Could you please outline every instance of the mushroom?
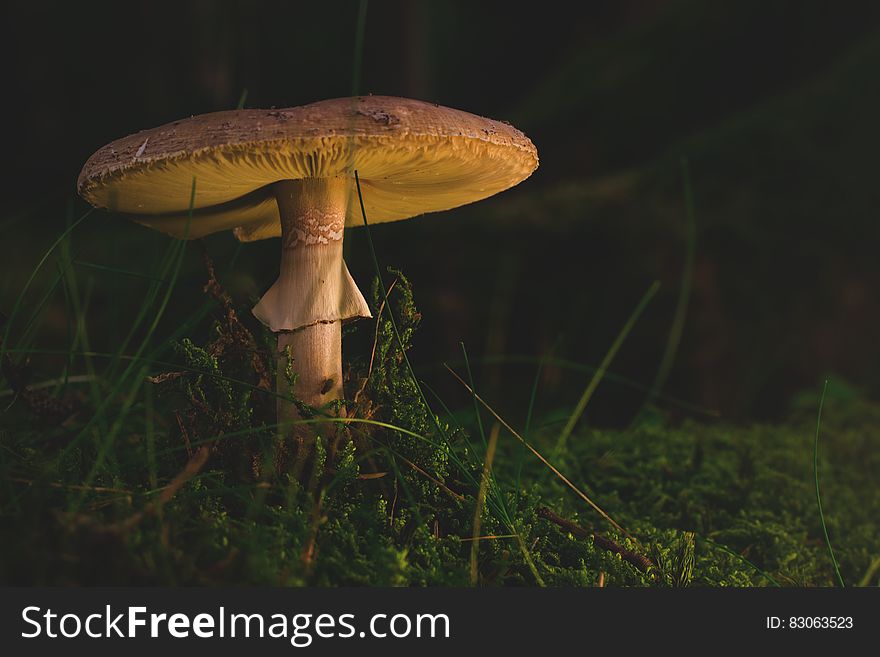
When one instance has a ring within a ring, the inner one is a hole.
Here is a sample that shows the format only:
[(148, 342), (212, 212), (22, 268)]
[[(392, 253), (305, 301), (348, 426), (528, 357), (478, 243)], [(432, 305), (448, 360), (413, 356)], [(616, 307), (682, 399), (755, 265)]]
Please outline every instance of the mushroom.
[[(78, 193), (93, 205), (125, 214), (135, 221), (178, 238), (196, 238), (228, 229), (242, 242), (281, 236), (280, 276), (253, 309), (254, 315), (278, 335), (278, 423), (301, 417), (290, 396), (316, 409), (342, 398), (341, 323), (370, 315), (370, 310), (343, 261), (343, 228), (361, 224), (361, 213), (353, 175), (357, 170), (365, 209), (371, 223), (388, 222), (452, 208), (480, 200), (518, 184), (538, 167), (536, 148), (525, 135), (507, 123), (416, 100), (378, 96), (369, 96), (329, 100), (287, 109), (225, 111), (190, 117), (120, 139), (101, 148), (85, 163), (78, 180)], [(289, 352), (296, 375), (291, 386), (283, 356)], [(303, 437), (309, 433), (298, 432), (300, 446), (308, 451)]]

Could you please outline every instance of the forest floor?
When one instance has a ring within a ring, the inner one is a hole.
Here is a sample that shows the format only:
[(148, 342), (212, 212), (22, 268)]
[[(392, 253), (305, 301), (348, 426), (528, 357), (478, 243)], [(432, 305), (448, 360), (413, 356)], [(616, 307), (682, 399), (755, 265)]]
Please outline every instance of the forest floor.
[[(804, 586), (877, 585), (880, 578), (880, 498), (874, 493), (880, 465), (880, 408), (840, 381), (797, 397), (785, 422), (744, 426), (714, 420), (675, 420), (651, 405), (628, 427), (600, 430), (580, 420), (585, 406), (533, 413), (534, 393), (525, 426), (515, 428), (475, 391), (468, 361), (456, 372), (469, 403), (454, 412), (413, 375), (406, 354), (421, 320), (405, 275), (388, 269), (384, 283), (395, 282), (386, 300), (377, 278), (371, 298), (377, 321), (358, 330), (372, 331), (373, 352), (347, 367), (347, 418), (338, 418), (336, 409), (312, 409), (317, 456), (305, 473), (293, 478), (283, 428), (275, 427), (271, 335), (248, 327), (207, 260), (206, 303), (171, 336), (156, 340), (151, 312), (143, 312), (141, 332), (104, 357), (90, 349), (74, 280), (65, 279), (77, 333), (68, 354), (47, 354), (64, 364), (56, 379), (35, 382), (24, 354), (40, 357), (34, 346), (4, 349), (0, 473), (0, 582), (7, 584), (548, 586)], [(174, 244), (166, 255), (160, 279), (175, 273), (184, 248)], [(163, 308), (170, 290), (155, 282), (143, 306)], [(210, 331), (197, 331), (198, 319), (208, 316)]]

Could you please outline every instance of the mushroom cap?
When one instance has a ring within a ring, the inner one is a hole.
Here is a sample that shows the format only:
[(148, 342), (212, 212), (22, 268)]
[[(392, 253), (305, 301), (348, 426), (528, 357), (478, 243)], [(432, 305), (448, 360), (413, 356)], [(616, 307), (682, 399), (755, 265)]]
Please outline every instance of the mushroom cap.
[[(138, 222), (177, 237), (197, 238), (218, 231), (233, 229), (239, 241), (252, 241), (281, 235), (278, 208), (269, 185), (281, 180), (329, 177), (352, 177), (357, 170), (369, 223), (389, 222), (472, 203), (509, 188), (527, 178), (538, 166), (537, 150), (529, 139), (512, 125), (422, 101), (384, 96), (363, 96), (328, 100), (286, 109), (225, 111), (190, 117), (119, 139), (101, 148), (86, 161), (78, 180), (78, 193), (93, 205), (123, 213)], [(347, 226), (362, 224), (357, 193), (349, 194)]]

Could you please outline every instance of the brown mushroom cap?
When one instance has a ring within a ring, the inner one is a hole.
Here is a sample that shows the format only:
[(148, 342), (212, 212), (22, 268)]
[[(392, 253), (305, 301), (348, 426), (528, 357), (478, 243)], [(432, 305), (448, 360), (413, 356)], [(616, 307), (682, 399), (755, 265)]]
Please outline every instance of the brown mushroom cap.
[[(382, 96), (368, 96), (329, 100), (282, 110), (234, 110), (194, 116), (117, 140), (98, 150), (85, 164), (77, 181), (80, 195), (94, 205), (130, 215), (136, 221), (174, 236), (194, 238), (232, 228), (240, 241), (251, 241), (281, 235), (277, 204), (267, 186), (281, 180), (348, 176), (357, 169), (369, 223), (387, 222), (451, 208), (480, 200), (518, 184), (532, 173), (538, 165), (537, 151), (529, 139), (511, 125), (422, 101)], [(356, 193), (349, 198), (347, 226), (363, 223)], [(197, 183), (190, 222), (191, 193), (194, 178)]]

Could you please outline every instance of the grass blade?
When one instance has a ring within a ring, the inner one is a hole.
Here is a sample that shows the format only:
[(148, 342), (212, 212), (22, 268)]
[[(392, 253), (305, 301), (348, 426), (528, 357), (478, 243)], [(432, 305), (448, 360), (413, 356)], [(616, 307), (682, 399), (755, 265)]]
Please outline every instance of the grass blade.
[(76, 227), (92, 214), (94, 207), (86, 212), (78, 219), (65, 229), (65, 231), (55, 240), (39, 261), (26, 282), (18, 296), (7, 319), (2, 342), (0, 345), (0, 360), (6, 352), (12, 326), (26, 294), (33, 281), (45, 262), (54, 251)]
[(368, 0), (360, 0), (358, 10), (353, 61), (353, 67), (351, 93), (352, 97), (359, 95), (362, 71), (363, 51), (365, 36), (365, 27), (368, 3)]
[[(531, 427), (534, 409), (537, 397), (538, 389), (542, 373), (547, 360), (555, 351), (561, 340), (561, 335), (548, 353), (544, 354), (539, 360), (532, 386), (529, 403), (527, 411), (523, 433), (526, 440), (531, 440)], [(520, 444), (517, 456), (515, 484), (518, 491), (521, 487), (521, 478), (525, 455), (525, 446)]]
[(491, 470), (500, 431), (500, 424), (496, 422), (491, 430), (484, 461), (484, 465), (474, 513), (471, 550), (470, 555), (470, 582), (473, 587), (478, 585), (478, 555), (480, 539), (481, 521), (481, 516), (485, 501), (491, 475)]
[(659, 281), (654, 281), (637, 306), (614, 341), (584, 392), (559, 437), (556, 447), (556, 453), (560, 454), (564, 450), (567, 440), (578, 422), (591, 398), (621, 346), (642, 313), (656, 293), (660, 286)]
[[(421, 400), (439, 432), (446, 442), (449, 442), (448, 436), (430, 406), (410, 362), (390, 307), (386, 303), (386, 312), (392, 327), (395, 338), (402, 355), (408, 371), (415, 385)], [(365, 229), (369, 249), (382, 294), (383, 299), (387, 299), (388, 293), (378, 260), (368, 223), (358, 173), (355, 169), (354, 175), (360, 208)], [(367, 3), (363, 2), (364, 10)]]
[(820, 399), (816, 425), (813, 456), (813, 472), (815, 487), (817, 507), (824, 538), (834, 570), (837, 581), (841, 587), (846, 587), (845, 583), (840, 571), (838, 562), (834, 554), (826, 523), (821, 500), (818, 473), (818, 450), (821, 419), (828, 383), (827, 378), (824, 383), (822, 393)]
[(871, 562), (863, 577), (859, 583), (860, 588), (870, 586), (873, 578), (880, 569), (880, 557), (875, 557)]
[[(521, 364), (551, 366), (577, 372), (592, 373), (597, 372), (599, 367), (548, 355), (544, 357), (521, 354), (503, 354), (483, 357), (476, 362), (499, 364)], [(703, 407), (679, 398), (659, 392), (655, 398), (661, 400), (670, 405), (698, 414), (717, 419), (721, 415), (717, 410)], [(612, 371), (606, 371), (603, 379), (631, 389), (647, 393), (650, 387), (634, 380), (620, 375)], [(432, 364), (432, 367), (440, 367), (442, 363)], [(452, 362), (451, 365), (459, 365), (459, 362)]]
[[(479, 405), (475, 397), (473, 399), (475, 416), (482, 443), (485, 449), (488, 447), (480, 410)], [(464, 342), (460, 342), (466, 369), (472, 390), (476, 389), (466, 349)]]
[(690, 176), (688, 160), (682, 157), (681, 164), (686, 225), (686, 253), (681, 285), (675, 311), (667, 340), (667, 344), (654, 380), (641, 410), (633, 422), (637, 422), (665, 385), (674, 362), (681, 341), (692, 289), (696, 243), (696, 225), (692, 185)]
[(774, 587), (781, 587), (781, 584), (767, 572), (760, 568), (741, 554), (720, 543), (706, 537), (697, 535), (698, 539), (715, 548), (733, 557), (746, 564), (756, 571), (759, 575), (768, 580)]
[(243, 88), (236, 106), (236, 109), (239, 110), (244, 109), (245, 104), (248, 96), (248, 88)]
[(164, 284), (168, 284), (164, 279), (135, 271), (122, 269), (91, 262), (78, 260), (73, 260), (71, 264), (81, 268), (86, 268), (109, 273), (113, 275), (121, 275), (139, 278)]
[(453, 370), (447, 366), (449, 371), (495, 418), (506, 429), (518, 440), (523, 444), (568, 487), (605, 519), (616, 529), (627, 537), (633, 537), (626, 530), (615, 521), (600, 507), (578, 488), (533, 447), (514, 429), (484, 400), (472, 390), (464, 380)]
[[(130, 381), (130, 386), (121, 409), (117, 412), (109, 431), (102, 436), (95, 459), (84, 481), (85, 485), (90, 485), (98, 475), (111, 445), (137, 398), (140, 386), (144, 383), (147, 372), (146, 367), (137, 368), (136, 363), (146, 349), (167, 307), (176, 285), (186, 251), (186, 240), (190, 227), (196, 192), (196, 179), (193, 177), (189, 207), (188, 220), (183, 239), (175, 242), (169, 249), (169, 264), (172, 274), (163, 297), (132, 360), (119, 377), (114, 386), (75, 438), (63, 449), (58, 457), (58, 463), (69, 454), (76, 446), (87, 431), (91, 430), (98, 419), (103, 423), (103, 416), (110, 404), (125, 384)], [(85, 498), (84, 494), (74, 501), (70, 510), (75, 513), (79, 508)], [(136, 375), (131, 379), (132, 374)]]

